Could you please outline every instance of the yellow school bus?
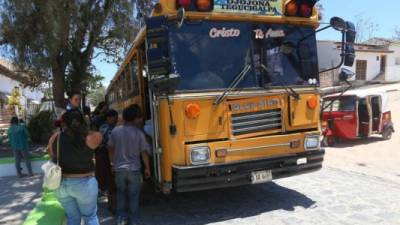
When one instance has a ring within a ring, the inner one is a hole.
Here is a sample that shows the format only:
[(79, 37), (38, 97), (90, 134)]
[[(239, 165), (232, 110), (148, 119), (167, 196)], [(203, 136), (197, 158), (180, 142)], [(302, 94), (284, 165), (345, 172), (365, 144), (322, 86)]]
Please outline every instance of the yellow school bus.
[[(160, 0), (154, 7), (151, 17), (146, 19), (144, 28), (139, 32), (129, 52), (107, 90), (107, 99), (111, 107), (121, 112), (124, 108), (134, 103), (142, 106), (146, 123), (150, 128), (152, 140), (153, 180), (165, 194), (171, 191), (184, 192), (262, 183), (276, 179), (316, 171), (322, 167), (324, 151), (320, 146), (320, 107), (319, 78), (316, 33), (331, 27), (342, 33), (342, 60), (339, 64), (351, 65), (355, 59), (352, 45), (355, 33), (353, 24), (336, 17), (326, 27), (320, 28), (319, 15), (315, 0)], [(345, 81), (349, 74), (343, 72), (340, 77)]]

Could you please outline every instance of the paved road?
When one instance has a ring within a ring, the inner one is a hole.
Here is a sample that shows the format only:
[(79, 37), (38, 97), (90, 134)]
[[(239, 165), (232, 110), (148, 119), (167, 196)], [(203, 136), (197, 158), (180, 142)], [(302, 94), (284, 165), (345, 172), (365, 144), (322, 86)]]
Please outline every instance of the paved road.
[(400, 183), (400, 103), (400, 92), (395, 90), (400, 90), (400, 84), (394, 84), (372, 89), (381, 91), (386, 90), (391, 90), (389, 93), (389, 108), (392, 112), (392, 120), (396, 131), (393, 135), (391, 140), (387, 141), (382, 140), (380, 134), (365, 140), (343, 141), (333, 148), (327, 148), (327, 152), (325, 160), (325, 165), (331, 167), (344, 169), (350, 171), (355, 171), (373, 176), (382, 177)]
[[(219, 190), (161, 196), (147, 198), (141, 208), (143, 224), (150, 225), (186, 224), (190, 225), (213, 224), (223, 225), (246, 224), (262, 225), (267, 224), (367, 224), (400, 224), (400, 184), (383, 178), (326, 167), (319, 172), (278, 180), (273, 183)], [(0, 179), (1, 186), (0, 193), (0, 224), (15, 225), (21, 224), (29, 211), (33, 208), (40, 197), (40, 176), (32, 178), (18, 179), (14, 178)], [(109, 225), (114, 224), (111, 216), (108, 212), (104, 203), (99, 203), (99, 212), (101, 224)]]
[[(365, 140), (349, 141), (340, 143), (334, 148), (327, 148), (327, 152), (324, 167), (320, 172), (279, 180), (275, 182), (261, 185), (183, 194), (177, 194), (167, 197), (150, 199), (142, 208), (143, 224), (189, 224), (193, 225), (208, 224), (322, 224), (367, 224), (400, 225), (400, 152), (399, 148), (400, 144), (400, 93), (394, 90), (400, 90), (400, 84), (377, 86), (369, 89), (379, 91), (390, 91), (390, 106), (396, 130), (398, 130), (390, 141), (384, 141), (378, 136)], [(100, 204), (102, 224), (111, 224), (111, 217), (104, 208), (104, 204)]]
[[(205, 224), (231, 225), (236, 224), (252, 224), (256, 225), (273, 224), (297, 224), (400, 224), (400, 184), (380, 178), (368, 176), (354, 172), (349, 172), (331, 168), (323, 168), (321, 171), (296, 177), (283, 179), (272, 183), (228, 189), (207, 191), (193, 193), (177, 194), (170, 196), (149, 199), (141, 208), (143, 223), (148, 225), (169, 224), (173, 225), (178, 224), (198, 225)], [(102, 224), (112, 224), (112, 219), (108, 214), (102, 213)], [(104, 209), (104, 204), (100, 204), (102, 212)]]
[[(300, 176), (278, 180), (273, 183), (219, 190), (151, 197), (147, 199), (141, 207), (143, 225), (180, 224), (196, 225), (209, 224), (228, 225), (243, 224), (255, 225), (316, 224), (363, 224), (400, 225), (400, 149), (400, 92), (392, 92), (390, 101), (395, 126), (398, 131), (391, 141), (383, 141), (378, 137), (365, 141), (344, 142), (335, 148), (328, 148), (326, 160), (323, 169), (317, 172)], [(19, 179), (15, 178), (0, 178), (0, 224), (15, 225), (21, 224), (28, 212), (33, 208), (40, 197), (40, 177)], [(99, 203), (99, 212), (101, 224), (109, 225), (114, 224), (112, 217), (106, 208), (106, 203)], [(400, 89), (400, 85), (378, 87), (388, 90)]]
[(24, 220), (29, 212), (35, 207), (36, 203), (40, 200), (41, 194), (41, 176), (37, 176), (33, 177), (28, 177), (20, 179), (15, 177), (10, 177), (0, 178), (0, 225), (21, 225)]

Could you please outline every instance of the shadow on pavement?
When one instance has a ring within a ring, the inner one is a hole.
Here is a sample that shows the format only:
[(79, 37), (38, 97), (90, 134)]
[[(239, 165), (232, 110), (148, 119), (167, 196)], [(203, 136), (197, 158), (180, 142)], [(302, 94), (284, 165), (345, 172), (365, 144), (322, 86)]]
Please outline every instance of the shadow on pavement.
[[(310, 208), (315, 202), (306, 196), (294, 190), (283, 187), (271, 182), (266, 184), (249, 186), (245, 186), (234, 188), (187, 193), (175, 193), (168, 196), (159, 195), (155, 196), (145, 196), (144, 201), (140, 208), (142, 223), (148, 225), (171, 224), (186, 224), (197, 225), (250, 217), (277, 210), (293, 211), (295, 207)], [(113, 224), (113, 220), (105, 208), (106, 203), (100, 203), (99, 214), (101, 220), (101, 224)]]
[(328, 148), (336, 149), (335, 148), (341, 149), (339, 148), (342, 148), (351, 147), (363, 145), (368, 145), (374, 143), (387, 141), (391, 141), (389, 140), (385, 140), (381, 137), (377, 136), (372, 136), (374, 137), (365, 138), (365, 139), (347, 140), (340, 140), (333, 146)]
[(36, 203), (40, 200), (42, 192), (41, 191), (41, 176), (35, 175), (37, 176), (31, 177), (18, 178), (14, 177), (8, 177), (0, 178), (0, 224), (5, 224), (9, 225), (16, 224), (20, 224), (25, 218), (30, 211), (35, 207)]

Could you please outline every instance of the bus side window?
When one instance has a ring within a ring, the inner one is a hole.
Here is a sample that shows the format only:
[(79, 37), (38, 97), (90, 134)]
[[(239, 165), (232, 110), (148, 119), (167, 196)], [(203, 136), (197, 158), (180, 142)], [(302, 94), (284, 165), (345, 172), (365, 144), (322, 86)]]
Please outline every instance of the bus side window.
[(126, 80), (126, 76), (129, 75), (125, 72), (127, 72), (125, 68), (122, 73), (121, 79), (121, 83), (123, 91), (123, 96), (121, 97), (125, 100), (128, 96), (128, 86)]
[(123, 99), (123, 87), (122, 89), (123, 83), (121, 81), (121, 77), (119, 77), (118, 80), (117, 85), (118, 91), (118, 95), (117, 100), (119, 100)]
[(131, 96), (130, 95), (132, 91), (131, 75), (130, 73), (131, 71), (129, 69), (131, 65), (128, 65), (124, 71), (125, 78), (126, 82), (127, 96)]
[(137, 63), (136, 58), (133, 58), (130, 64), (131, 68), (132, 84), (132, 95), (135, 96), (139, 95), (138, 74), (137, 76), (138, 67)]

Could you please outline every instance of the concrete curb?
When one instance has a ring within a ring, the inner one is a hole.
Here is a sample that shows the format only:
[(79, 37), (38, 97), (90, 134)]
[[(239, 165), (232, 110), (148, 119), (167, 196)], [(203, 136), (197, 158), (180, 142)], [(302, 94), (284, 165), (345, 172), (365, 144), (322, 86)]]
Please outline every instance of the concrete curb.
[[(4, 177), (15, 176), (17, 175), (15, 165), (13, 161), (12, 163), (10, 163), (0, 164), (0, 177)], [(37, 174), (41, 174), (44, 172), (41, 170), (41, 166), (48, 160), (41, 160), (37, 161), (31, 161), (33, 173)], [(27, 174), (27, 169), (24, 162), (23, 163), (22, 161), (21, 166), (23, 169), (23, 173)]]

